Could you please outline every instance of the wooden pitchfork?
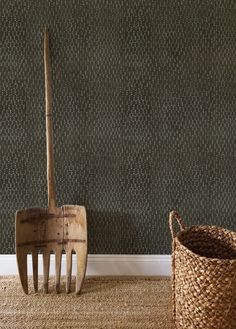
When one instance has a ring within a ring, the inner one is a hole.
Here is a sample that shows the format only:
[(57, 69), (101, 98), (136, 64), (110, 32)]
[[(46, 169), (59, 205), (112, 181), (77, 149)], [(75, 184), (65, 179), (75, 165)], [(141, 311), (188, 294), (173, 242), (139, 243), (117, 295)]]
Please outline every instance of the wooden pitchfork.
[(47, 164), (48, 208), (31, 208), (20, 210), (16, 212), (16, 253), (18, 268), (20, 279), (24, 292), (28, 294), (27, 259), (27, 254), (32, 254), (33, 273), (34, 291), (38, 291), (38, 254), (42, 251), (43, 260), (44, 288), (44, 292), (48, 293), (48, 288), (50, 257), (51, 252), (55, 254), (56, 292), (60, 293), (61, 260), (63, 251), (66, 251), (66, 266), (67, 270), (66, 279), (66, 293), (70, 292), (72, 269), (72, 253), (75, 252), (77, 261), (76, 288), (76, 294), (80, 292), (85, 275), (87, 262), (87, 226), (86, 211), (84, 206), (74, 205), (65, 205), (60, 208), (56, 207), (56, 199), (54, 169), (53, 146), (52, 130), (51, 89), (51, 78), (49, 52), (49, 40), (47, 31), (45, 28), (44, 37), (44, 58), (45, 80), (46, 118)]

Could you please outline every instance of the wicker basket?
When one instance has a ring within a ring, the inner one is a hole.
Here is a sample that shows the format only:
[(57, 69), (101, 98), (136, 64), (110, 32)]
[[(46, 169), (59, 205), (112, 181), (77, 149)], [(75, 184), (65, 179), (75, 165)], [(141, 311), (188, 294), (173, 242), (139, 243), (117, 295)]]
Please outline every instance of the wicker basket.
[[(177, 329), (236, 329), (236, 233), (216, 226), (194, 226), (186, 229), (180, 216), (175, 210), (170, 213), (169, 223), (173, 241), (172, 268), (173, 306), (174, 319)], [(173, 225), (174, 220), (177, 220), (181, 230), (178, 234), (174, 234)]]

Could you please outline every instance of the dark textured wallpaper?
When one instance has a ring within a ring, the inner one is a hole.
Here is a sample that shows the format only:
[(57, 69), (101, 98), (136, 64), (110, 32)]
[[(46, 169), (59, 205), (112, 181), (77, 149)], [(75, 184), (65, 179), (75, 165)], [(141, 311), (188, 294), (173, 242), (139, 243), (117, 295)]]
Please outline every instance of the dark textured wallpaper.
[(16, 1), (0, 0), (0, 174), (0, 253), (14, 253), (14, 214), (17, 209), (35, 206), (46, 206), (47, 200), (46, 177), (43, 48), (43, 29), (45, 24), (49, 27), (50, 36), (53, 90), (53, 114), (57, 195), (58, 204), (81, 204), (86, 206), (88, 215), (90, 253), (160, 254), (171, 252), (171, 241), (168, 226), (168, 212), (174, 208), (178, 209), (183, 216), (187, 225), (198, 224), (215, 224), (236, 230), (236, 1), (174, 1), (169, 0), (155, 1), (120, 0), (108, 1)]

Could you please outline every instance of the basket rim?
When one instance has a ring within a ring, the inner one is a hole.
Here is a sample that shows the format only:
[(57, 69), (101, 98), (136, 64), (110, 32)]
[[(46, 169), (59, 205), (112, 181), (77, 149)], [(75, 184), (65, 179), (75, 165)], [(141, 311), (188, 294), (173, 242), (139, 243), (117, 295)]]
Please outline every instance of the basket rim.
[(187, 232), (197, 228), (214, 228), (225, 231), (227, 233), (236, 233), (235, 231), (232, 231), (216, 225), (192, 225), (194, 226), (187, 227), (186, 226), (184, 230), (178, 232), (175, 237), (175, 238), (178, 242), (186, 251), (187, 252), (196, 256), (202, 259), (209, 261), (219, 261), (227, 263), (236, 263), (236, 258), (222, 258), (224, 259), (218, 258), (212, 258), (204, 256), (201, 255), (193, 251), (187, 247), (179, 240), (179, 236)]

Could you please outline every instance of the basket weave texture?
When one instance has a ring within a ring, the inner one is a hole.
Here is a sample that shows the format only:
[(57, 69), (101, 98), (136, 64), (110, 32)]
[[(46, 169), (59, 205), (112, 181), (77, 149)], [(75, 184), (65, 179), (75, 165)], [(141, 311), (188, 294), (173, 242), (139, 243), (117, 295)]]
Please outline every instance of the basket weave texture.
[[(236, 329), (236, 233), (216, 226), (194, 226), (186, 228), (180, 216), (175, 210), (170, 213), (169, 223), (173, 239), (172, 268), (173, 309), (176, 328), (181, 329)], [(180, 227), (181, 231), (176, 234), (174, 232), (173, 223), (176, 219)]]

